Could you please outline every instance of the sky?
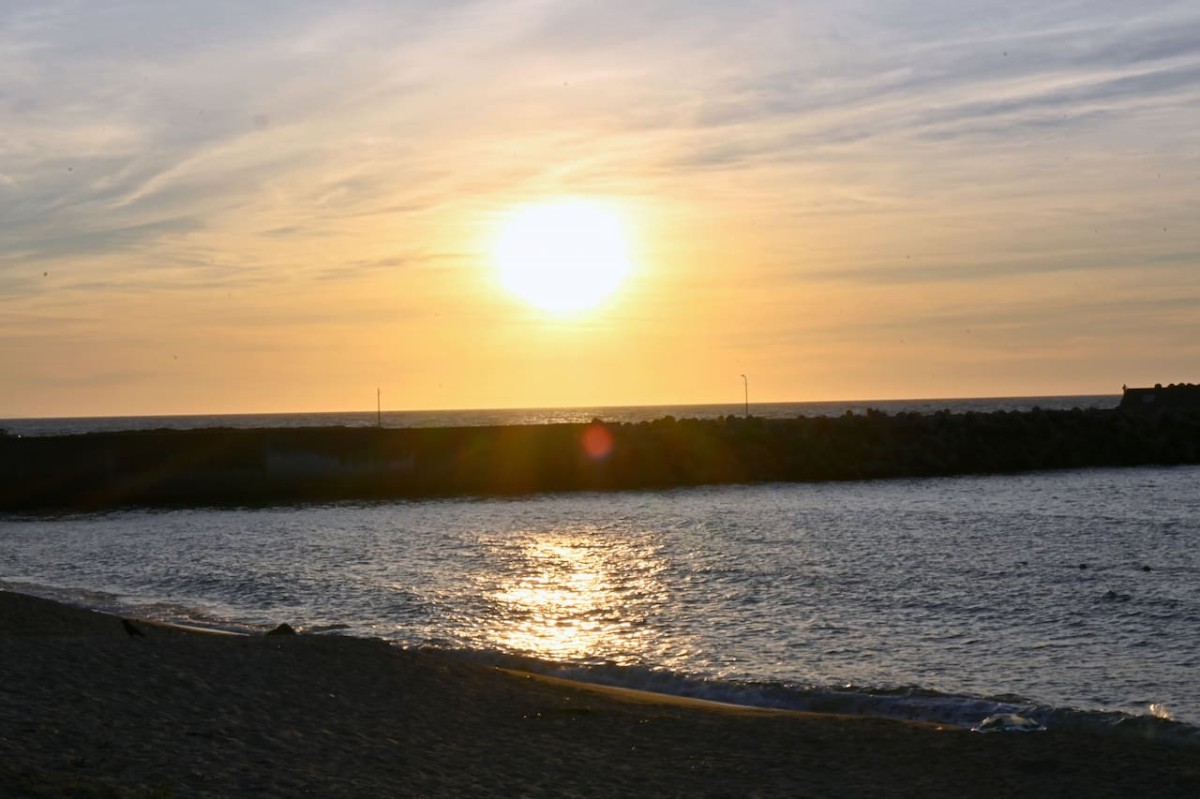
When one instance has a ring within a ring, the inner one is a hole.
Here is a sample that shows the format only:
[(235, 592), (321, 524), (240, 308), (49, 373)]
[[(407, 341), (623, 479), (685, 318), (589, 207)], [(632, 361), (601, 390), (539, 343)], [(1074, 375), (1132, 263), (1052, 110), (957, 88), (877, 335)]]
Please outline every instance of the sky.
[[(0, 418), (366, 410), (395, 410), (742, 402), (745, 374), (752, 402), (1120, 393), (1121, 386), (1200, 380), (1200, 4), (1185, 2), (902, 0), (581, 1), (493, 0), (293, 2), (0, 0)], [(507, 291), (496, 271), (496, 240), (520, 209), (564, 202), (600, 202), (620, 216), (630, 271), (613, 294), (592, 310), (552, 314)]]

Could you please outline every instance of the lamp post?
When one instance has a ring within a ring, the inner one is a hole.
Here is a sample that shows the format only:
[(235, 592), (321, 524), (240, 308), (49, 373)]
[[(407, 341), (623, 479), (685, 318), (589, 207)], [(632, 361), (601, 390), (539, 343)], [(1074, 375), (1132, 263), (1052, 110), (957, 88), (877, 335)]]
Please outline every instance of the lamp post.
[(744, 384), (745, 408), (745, 415), (747, 419), (749, 417), (748, 402), (748, 379), (746, 375), (742, 374), (741, 376), (743, 380)]

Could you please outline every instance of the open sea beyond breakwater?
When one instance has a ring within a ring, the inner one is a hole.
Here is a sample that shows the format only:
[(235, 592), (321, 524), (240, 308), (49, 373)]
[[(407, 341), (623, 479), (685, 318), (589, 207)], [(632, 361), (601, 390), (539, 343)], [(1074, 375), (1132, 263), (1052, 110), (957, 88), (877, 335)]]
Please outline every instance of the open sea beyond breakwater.
[(1122, 398), (1118, 395), (1081, 395), (1077, 396), (806, 402), (653, 406), (583, 407), (575, 408), (382, 411), (311, 413), (0, 419), (0, 428), (14, 435), (65, 435), (78, 433), (160, 429), (321, 427), (326, 426), (366, 427), (381, 423), (384, 428), (423, 427), (466, 427), (533, 424), (584, 423), (597, 419), (614, 423), (651, 421), (665, 417), (709, 419), (729, 415), (739, 416), (747, 412), (759, 418), (787, 418), (843, 415), (846, 411), (861, 414), (870, 409), (891, 413), (909, 412), (927, 414), (946, 410), (952, 413), (1008, 411), (1115, 408)]
[[(774, 484), (502, 498), (335, 504), (247, 509), (192, 509), (0, 518), (0, 587), (163, 620), (236, 629), (257, 629), (283, 621), (311, 631), (377, 636), (402, 644), (435, 646), (494, 663), (513, 663), (587, 679), (756, 704), (936, 720), (972, 726), (996, 712), (1016, 712), (1046, 726), (1125, 729), (1196, 741), (1200, 735), (1200, 467), (1184, 466), (817, 484)], [(1111, 397), (1053, 405), (1043, 398), (1008, 408), (1113, 407)], [(583, 418), (637, 421), (588, 408)], [(645, 417), (701, 415), (659, 407)], [(937, 400), (928, 411), (965, 409)]]

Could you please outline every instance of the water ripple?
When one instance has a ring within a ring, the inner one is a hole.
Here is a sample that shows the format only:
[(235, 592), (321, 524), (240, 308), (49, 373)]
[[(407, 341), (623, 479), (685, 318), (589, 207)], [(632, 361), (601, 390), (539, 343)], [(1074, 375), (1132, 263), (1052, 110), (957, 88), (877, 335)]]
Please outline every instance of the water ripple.
[(563, 664), (619, 664), (707, 680), (809, 686), (824, 690), (849, 684), (882, 691), (914, 686), (960, 697), (1026, 696), (1019, 705), (1087, 711), (1145, 714), (1151, 705), (1167, 707), (1177, 720), (1200, 723), (1200, 499), (1194, 489), (1200, 469), (1189, 467), (812, 485), (781, 485), (477, 500), (352, 504), (252, 510), (144, 511), (1, 521), (0, 585), (62, 596), (99, 607), (134, 607), (144, 615), (254, 626), (287, 621), (295, 626), (378, 635), (409, 645), (429, 644), (534, 657)]

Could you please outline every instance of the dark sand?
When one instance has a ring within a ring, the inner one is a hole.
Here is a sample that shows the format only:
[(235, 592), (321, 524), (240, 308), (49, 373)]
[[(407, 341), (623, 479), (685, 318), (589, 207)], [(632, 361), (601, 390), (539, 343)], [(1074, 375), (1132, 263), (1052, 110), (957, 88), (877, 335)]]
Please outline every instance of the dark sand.
[(1193, 797), (1200, 796), (1200, 749), (1120, 737), (1046, 732), (986, 735), (873, 719), (744, 711), (543, 679), (463, 663), (434, 653), (402, 651), (381, 642), (341, 637), (238, 637), (197, 633), (140, 623), (145, 637), (129, 637), (116, 618), (0, 591), (0, 796), (319, 796), (632, 796)]

